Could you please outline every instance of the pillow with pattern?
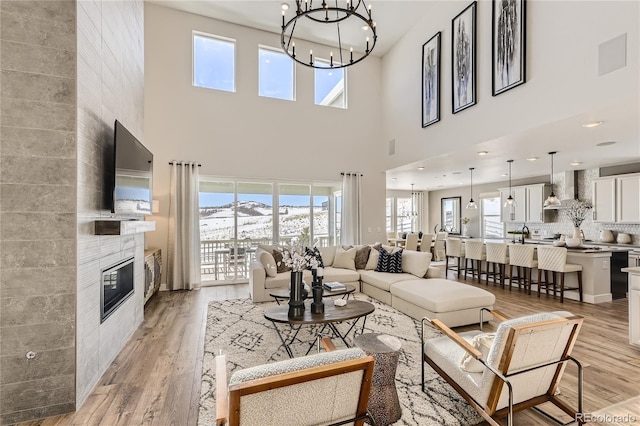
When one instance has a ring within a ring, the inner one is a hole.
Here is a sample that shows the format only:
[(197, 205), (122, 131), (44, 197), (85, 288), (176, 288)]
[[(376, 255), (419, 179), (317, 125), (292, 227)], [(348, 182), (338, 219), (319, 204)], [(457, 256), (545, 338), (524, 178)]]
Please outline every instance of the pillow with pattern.
[(402, 254), (403, 250), (401, 249), (391, 254), (382, 247), (379, 251), (378, 263), (375, 271), (379, 272), (398, 273), (402, 273)]
[[(305, 255), (315, 259), (317, 262), (317, 267), (321, 267), (324, 268), (324, 266), (321, 253), (320, 252), (317, 247), (310, 248), (306, 247), (305, 248)], [(311, 270), (313, 266), (309, 265), (307, 269)]]
[(288, 272), (286, 271), (291, 271), (291, 268), (284, 263), (283, 258), (284, 249), (281, 251), (277, 249), (274, 249), (272, 253), (277, 267), (277, 273)]

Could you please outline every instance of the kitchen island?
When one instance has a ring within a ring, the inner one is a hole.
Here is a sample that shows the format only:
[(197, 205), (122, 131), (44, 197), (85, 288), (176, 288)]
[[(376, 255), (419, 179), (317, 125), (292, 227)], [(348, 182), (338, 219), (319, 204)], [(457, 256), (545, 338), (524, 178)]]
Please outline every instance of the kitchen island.
[[(594, 245), (588, 244), (579, 248), (568, 248), (567, 263), (578, 264), (582, 266), (583, 297), (583, 302), (594, 304), (608, 302), (612, 301), (611, 282), (611, 257), (614, 252), (627, 252), (635, 248), (631, 246), (627, 247), (622, 247)], [(577, 287), (577, 274), (567, 274), (565, 280), (565, 287)], [(550, 240), (534, 240), (526, 239), (524, 244), (541, 245), (550, 245), (554, 242)], [(578, 291), (567, 291), (564, 297), (570, 299), (579, 300), (579, 296)], [(512, 239), (486, 239), (485, 242), (504, 242), (513, 243)], [(532, 276), (537, 277), (537, 270)]]

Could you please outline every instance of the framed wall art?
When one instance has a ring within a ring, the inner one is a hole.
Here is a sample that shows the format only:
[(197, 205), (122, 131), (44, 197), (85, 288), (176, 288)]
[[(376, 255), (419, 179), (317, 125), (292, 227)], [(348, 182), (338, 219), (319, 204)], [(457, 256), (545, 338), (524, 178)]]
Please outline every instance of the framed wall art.
[(441, 32), (438, 32), (422, 46), (422, 128), (426, 127), (439, 121), (440, 119), (440, 68)]
[(500, 94), (524, 83), (525, 79), (526, 16), (525, 11), (525, 0), (492, 0), (493, 5), (492, 12), (492, 84), (493, 96)]
[(454, 114), (476, 104), (476, 14), (477, 2), (473, 2), (452, 20), (452, 113)]

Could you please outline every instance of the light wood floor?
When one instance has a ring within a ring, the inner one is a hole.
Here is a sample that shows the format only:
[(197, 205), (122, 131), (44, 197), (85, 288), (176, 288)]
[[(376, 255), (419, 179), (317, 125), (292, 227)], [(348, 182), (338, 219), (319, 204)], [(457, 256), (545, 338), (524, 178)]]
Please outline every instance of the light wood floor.
[[(205, 320), (208, 301), (249, 297), (248, 285), (243, 285), (210, 287), (190, 292), (163, 292), (155, 295), (145, 307), (145, 320), (111, 366), (83, 405), (76, 413), (25, 423), (23, 425), (139, 425), (146, 424), (195, 426), (197, 420)], [(584, 371), (585, 412), (607, 412), (634, 413), (640, 425), (638, 397), (640, 393), (640, 349), (628, 345), (628, 316), (626, 299), (598, 305), (583, 304), (569, 300), (562, 304), (552, 297), (529, 296), (518, 290), (504, 290), (496, 286), (481, 284), (497, 296), (496, 308), (511, 317), (540, 311), (564, 309), (586, 318), (573, 354), (586, 367)], [(573, 402), (577, 384), (575, 366), (568, 366), (561, 385), (562, 396)], [(516, 415), (515, 422), (518, 426), (555, 424), (530, 410)]]

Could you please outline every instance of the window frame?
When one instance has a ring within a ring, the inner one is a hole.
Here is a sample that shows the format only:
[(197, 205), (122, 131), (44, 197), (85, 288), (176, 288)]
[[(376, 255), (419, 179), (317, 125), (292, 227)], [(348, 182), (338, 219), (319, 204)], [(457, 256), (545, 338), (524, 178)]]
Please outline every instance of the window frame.
[[(313, 93), (314, 105), (324, 107), (329, 107), (347, 110), (348, 108), (348, 89), (347, 68), (332, 68), (335, 70), (339, 70), (343, 73), (343, 77), (344, 85), (343, 90), (344, 106), (338, 106), (327, 104), (316, 103), (315, 99), (316, 97), (316, 71), (320, 69), (331, 70), (330, 63), (330, 59), (328, 60), (321, 58), (314, 58), (314, 62), (320, 62), (328, 65), (326, 68), (320, 67), (316, 67), (314, 70), (314, 80)], [(334, 60), (334, 64), (341, 65), (341, 63)]]
[[(192, 50), (192, 58), (191, 62), (192, 68), (192, 87), (201, 89), (214, 90), (230, 93), (236, 93), (237, 91), (236, 81), (237, 59), (237, 40), (229, 37), (221, 36), (196, 30), (192, 30), (191, 44)], [(196, 72), (195, 61), (196, 55), (195, 50), (195, 37), (197, 36), (212, 39), (223, 42), (227, 42), (233, 44), (233, 86), (232, 90), (227, 90), (218, 88), (202, 86), (196, 84)]]
[[(281, 47), (280, 49), (270, 46), (266, 45), (258, 44), (258, 97), (264, 98), (281, 100), (286, 101), (296, 101), (296, 95), (297, 71), (296, 62), (287, 55), (283, 53)], [(292, 98), (290, 99), (268, 96), (260, 94), (260, 50), (267, 50), (277, 54), (279, 54), (289, 59), (291, 64), (292, 70), (292, 79), (291, 83), (292, 93)]]

